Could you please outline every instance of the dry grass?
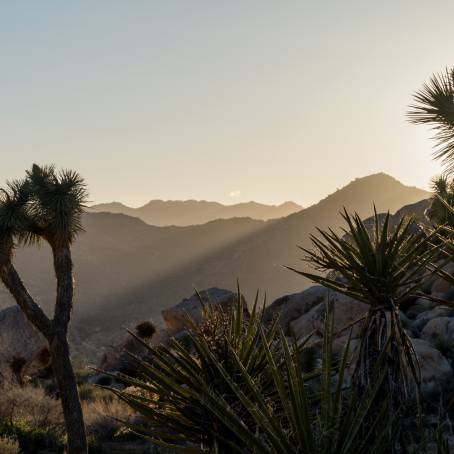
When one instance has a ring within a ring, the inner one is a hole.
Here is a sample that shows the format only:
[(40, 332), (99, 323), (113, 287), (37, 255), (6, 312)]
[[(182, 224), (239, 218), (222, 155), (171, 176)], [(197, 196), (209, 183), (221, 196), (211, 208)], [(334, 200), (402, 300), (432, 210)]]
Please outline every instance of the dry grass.
[(18, 442), (14, 439), (9, 437), (0, 437), (0, 453), (3, 454), (20, 454), (20, 450)]
[(130, 407), (121, 401), (116, 399), (103, 399), (83, 402), (83, 411), (88, 435), (93, 437), (100, 441), (108, 440), (112, 440), (115, 435), (123, 428), (123, 424), (119, 421), (128, 421), (133, 417), (133, 413)]
[(36, 428), (46, 428), (50, 426), (58, 427), (63, 425), (63, 418), (60, 403), (59, 401), (47, 395), (42, 388), (35, 387), (28, 385), (21, 387), (13, 383), (2, 384), (0, 391), (0, 421), (12, 422), (21, 420), (26, 423), (29, 427)]
[[(22, 387), (15, 383), (8, 383), (0, 386), (0, 422), (13, 423), (20, 422), (33, 429), (44, 429), (53, 428), (59, 431), (64, 431), (64, 424), (60, 401), (48, 396), (42, 388), (27, 385)], [(89, 385), (82, 385), (81, 394), (85, 398), (82, 403), (86, 426), (88, 435), (99, 441), (111, 441), (124, 425), (119, 421), (127, 421), (131, 419), (133, 414), (129, 406), (119, 400), (111, 392)], [(9, 440), (0, 439), (0, 454), (16, 451), (7, 451), (4, 447)]]

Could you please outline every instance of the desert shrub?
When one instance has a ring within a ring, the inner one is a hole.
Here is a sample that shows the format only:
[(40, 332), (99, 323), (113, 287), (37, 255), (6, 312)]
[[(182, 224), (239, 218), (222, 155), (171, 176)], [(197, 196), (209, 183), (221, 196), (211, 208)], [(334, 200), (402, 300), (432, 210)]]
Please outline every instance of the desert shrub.
[(12, 424), (17, 421), (21, 421), (33, 429), (40, 429), (52, 426), (62, 430), (63, 427), (63, 420), (60, 402), (46, 394), (42, 388), (28, 385), (22, 387), (12, 383), (4, 383), (0, 391), (0, 421)]
[(94, 371), (90, 368), (84, 363), (80, 360), (76, 360), (72, 363), (74, 363), (74, 372), (76, 376), (77, 384), (80, 385), (85, 383), (94, 375)]
[(5, 454), (20, 454), (20, 449), (18, 441), (14, 438), (10, 437), (7, 436), (3, 437), (0, 436), (0, 453)]
[(107, 402), (112, 401), (114, 397), (111, 392), (100, 387), (89, 383), (84, 383), (79, 386), (79, 396), (82, 401), (97, 401), (102, 400)]
[(101, 399), (83, 402), (84, 417), (88, 436), (97, 443), (114, 439), (125, 427), (121, 420), (131, 421), (133, 412), (129, 406), (121, 400), (113, 398), (112, 393), (108, 399), (101, 398)]
[(65, 440), (61, 431), (52, 426), (45, 428), (32, 427), (25, 422), (18, 420), (19, 421), (10, 422), (0, 425), (0, 436), (14, 438), (17, 442), (20, 448), (20, 452), (24, 454), (34, 454), (45, 449), (57, 454), (64, 452)]
[(148, 321), (144, 321), (140, 323), (135, 327), (135, 330), (136, 334), (139, 338), (146, 339), (151, 338), (154, 334), (156, 332), (156, 328), (155, 326), (152, 322)]
[(16, 379), (18, 383), (22, 384), (23, 374), (23, 370), (26, 364), (27, 364), (27, 360), (24, 358), (20, 356), (13, 356), (13, 357), (10, 363), (10, 368), (13, 375)]

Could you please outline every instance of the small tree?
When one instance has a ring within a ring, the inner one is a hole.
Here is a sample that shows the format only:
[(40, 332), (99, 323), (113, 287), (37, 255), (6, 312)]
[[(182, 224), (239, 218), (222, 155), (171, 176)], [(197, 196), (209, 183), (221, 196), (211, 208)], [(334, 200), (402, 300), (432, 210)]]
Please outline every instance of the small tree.
[(326, 231), (319, 230), (320, 238), (312, 236), (313, 250), (302, 249), (306, 254), (306, 258), (316, 269), (334, 274), (320, 275), (294, 270), (298, 273), (326, 287), (368, 304), (369, 310), (362, 329), (358, 360), (353, 377), (356, 385), (360, 392), (374, 383), (377, 361), (381, 354), (386, 354), (386, 373), (380, 397), (389, 396), (391, 415), (395, 413), (409, 396), (413, 384), (419, 387), (420, 373), (416, 356), (411, 340), (402, 325), (399, 315), (400, 302), (407, 297), (415, 294), (421, 279), (422, 271), (431, 264), (438, 251), (432, 243), (437, 234), (436, 230), (429, 235), (413, 232), (416, 227), (412, 219), (402, 219), (394, 229), (390, 229), (390, 216), (388, 212), (382, 221), (376, 212), (374, 226), (371, 232), (365, 226), (358, 214), (351, 215), (344, 211), (343, 217), (349, 227), (344, 231), (345, 236), (339, 235), (332, 230)]
[[(44, 336), (48, 341), (52, 364), (60, 395), (68, 438), (68, 452), (72, 454), (87, 453), (87, 446), (84, 422), (80, 403), (75, 375), (72, 367), (67, 336), (73, 302), (73, 267), (71, 255), (71, 245), (78, 233), (82, 230), (81, 219), (87, 194), (84, 181), (77, 173), (66, 169), (58, 173), (53, 166), (40, 167), (34, 164), (32, 169), (26, 173), (25, 179), (8, 183), (7, 189), (1, 190), (0, 203), (0, 278), (27, 318)], [(12, 262), (15, 246), (37, 243), (45, 240), (52, 249), (54, 269), (57, 283), (56, 292), (56, 299), (53, 318), (47, 316), (25, 287)]]

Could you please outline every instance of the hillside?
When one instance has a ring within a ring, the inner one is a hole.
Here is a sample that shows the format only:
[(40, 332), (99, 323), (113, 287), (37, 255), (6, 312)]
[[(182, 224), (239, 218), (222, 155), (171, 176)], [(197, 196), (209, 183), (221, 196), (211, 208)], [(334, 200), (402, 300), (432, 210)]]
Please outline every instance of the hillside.
[(241, 203), (232, 205), (226, 205), (216, 202), (190, 200), (180, 201), (174, 201), (152, 200), (142, 207), (136, 208), (132, 208), (118, 202), (100, 204), (91, 206), (89, 212), (99, 212), (120, 213), (139, 218), (150, 225), (161, 226), (186, 226), (203, 224), (218, 219), (226, 219), (238, 217), (247, 217), (258, 220), (266, 220), (288, 216), (290, 214), (302, 210), (302, 207), (293, 202), (286, 202), (280, 205), (267, 205), (254, 202)]
[[(309, 284), (285, 269), (281, 265), (303, 267), (297, 245), (308, 246), (308, 237), (317, 227), (340, 226), (339, 210), (344, 206), (357, 212), (364, 218), (372, 215), (374, 202), (380, 212), (388, 209), (393, 212), (406, 205), (428, 197), (428, 192), (405, 186), (393, 178), (383, 174), (376, 174), (356, 180), (307, 209), (278, 220), (260, 221), (244, 218), (214, 221), (200, 226), (182, 227), (158, 227), (148, 225), (139, 219), (120, 214), (90, 213), (84, 217), (85, 232), (74, 246), (74, 256), (76, 276), (76, 304), (74, 316), (73, 331), (77, 343), (106, 344), (126, 326), (135, 321), (151, 317), (160, 320), (160, 310), (193, 293), (193, 286), (201, 289), (214, 286), (232, 289), (238, 276), (245, 294), (250, 297), (259, 288), (267, 292), (269, 301), (284, 294), (300, 290)], [(52, 277), (49, 251), (45, 247), (38, 249), (18, 250), (16, 263), (26, 282), (45, 308), (50, 307), (53, 301), (54, 282)], [(13, 304), (11, 298), (2, 289), (0, 305)]]

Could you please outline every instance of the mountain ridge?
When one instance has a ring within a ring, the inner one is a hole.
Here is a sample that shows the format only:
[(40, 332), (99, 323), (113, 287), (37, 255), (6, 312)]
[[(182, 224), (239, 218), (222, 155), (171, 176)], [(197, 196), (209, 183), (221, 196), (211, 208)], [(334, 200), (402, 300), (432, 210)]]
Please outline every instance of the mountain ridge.
[[(406, 186), (391, 177), (377, 175), (355, 180), (306, 209), (283, 218), (264, 221), (242, 218), (216, 220), (202, 225), (165, 227), (149, 225), (137, 218), (122, 214), (102, 213), (87, 213), (83, 219), (85, 230), (73, 247), (76, 284), (76, 296), (73, 320), (73, 344), (86, 354), (92, 354), (88, 345), (102, 346), (123, 332), (125, 326), (150, 317), (159, 323), (161, 310), (175, 304), (193, 293), (194, 287), (200, 290), (211, 287), (233, 288), (238, 277), (245, 296), (250, 299), (257, 289), (266, 290), (270, 302), (277, 297), (305, 289), (309, 282), (283, 268), (283, 264), (301, 269), (306, 265), (299, 260), (301, 254), (297, 246), (310, 247), (309, 237), (318, 227), (339, 229), (342, 222), (339, 212), (344, 205), (349, 211), (356, 211), (364, 220), (374, 212), (374, 201), (379, 213), (388, 210), (394, 212), (403, 206), (425, 199), (430, 193)], [(39, 249), (30, 247), (17, 249), (15, 264), (31, 292), (41, 303), (44, 310), (51, 310), (55, 285), (49, 248), (44, 246)], [(13, 304), (12, 300), (5, 290), (0, 289), (0, 307)]]
[(120, 202), (112, 202), (93, 205), (89, 207), (89, 212), (104, 212), (121, 213), (139, 218), (150, 225), (163, 226), (170, 226), (175, 225), (180, 226), (199, 225), (217, 219), (225, 219), (239, 217), (248, 217), (259, 220), (266, 220), (283, 217), (303, 209), (300, 205), (290, 201), (277, 205), (262, 204), (253, 201), (227, 205), (217, 202), (190, 199), (184, 200), (166, 200), (154, 199), (137, 208), (130, 207)]

